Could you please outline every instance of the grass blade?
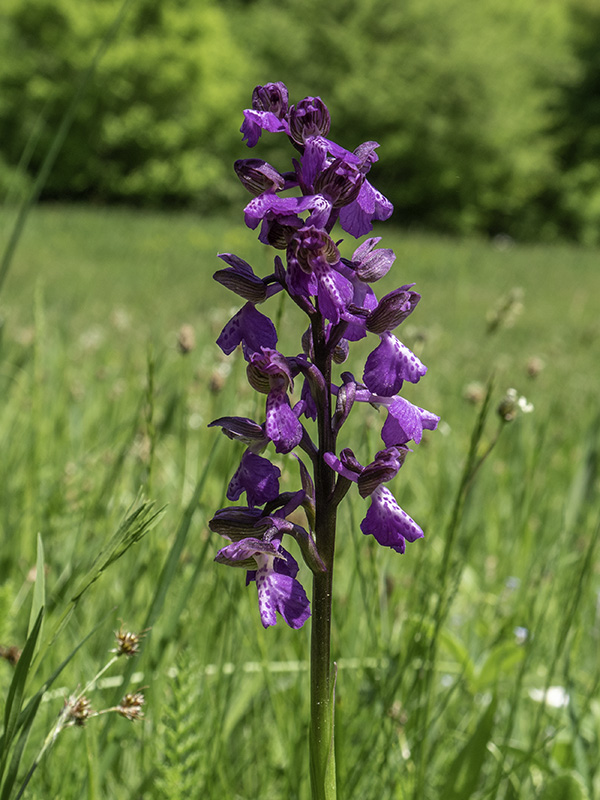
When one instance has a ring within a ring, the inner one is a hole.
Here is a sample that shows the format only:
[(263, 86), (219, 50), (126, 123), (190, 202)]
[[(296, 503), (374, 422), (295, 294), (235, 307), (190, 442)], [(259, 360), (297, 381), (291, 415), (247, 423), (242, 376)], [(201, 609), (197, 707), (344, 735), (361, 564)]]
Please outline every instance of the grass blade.
[(41, 627), (44, 613), (43, 607), (41, 608), (15, 669), (13, 679), (9, 688), (5, 709), (4, 730), (0, 745), (0, 781), (5, 771), (9, 751), (18, 726), (18, 721), (21, 710), (23, 697), (31, 663), (35, 650)]

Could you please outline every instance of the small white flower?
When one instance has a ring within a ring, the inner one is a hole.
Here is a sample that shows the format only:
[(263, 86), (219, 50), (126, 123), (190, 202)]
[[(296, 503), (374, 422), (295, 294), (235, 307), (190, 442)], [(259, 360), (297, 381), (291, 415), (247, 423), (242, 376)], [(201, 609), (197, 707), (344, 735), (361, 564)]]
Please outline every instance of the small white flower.
[(555, 708), (564, 708), (568, 706), (570, 701), (569, 695), (564, 687), (560, 686), (550, 686), (545, 692), (541, 689), (530, 689), (529, 694), (530, 698), (537, 702), (544, 702), (549, 706)]

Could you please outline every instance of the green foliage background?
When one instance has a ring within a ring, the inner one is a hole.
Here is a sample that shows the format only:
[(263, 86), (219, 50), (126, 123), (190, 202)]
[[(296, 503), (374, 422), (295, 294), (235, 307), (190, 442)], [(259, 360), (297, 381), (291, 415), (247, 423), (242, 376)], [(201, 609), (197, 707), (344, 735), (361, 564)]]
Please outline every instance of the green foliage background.
[[(387, 167), (378, 185), (395, 203), (398, 222), (456, 233), (508, 233), (518, 238), (549, 239), (564, 235), (591, 243), (600, 240), (600, 115), (597, 101), (600, 73), (596, 44), (600, 27), (600, 8), (591, 0), (426, 0), (344, 0), (291, 2), (216, 0), (132, 0), (118, 34), (85, 93), (66, 142), (43, 192), (46, 198), (116, 201), (148, 206), (185, 205), (206, 210), (227, 206), (236, 187), (229, 165), (239, 154), (240, 110), (248, 104), (254, 84), (284, 79), (294, 101), (307, 94), (320, 94), (329, 105), (337, 123), (336, 137), (353, 149), (361, 140), (378, 139)], [(78, 83), (121, 5), (121, 0), (7, 0), (0, 14), (0, 197), (17, 197), (37, 171)]]

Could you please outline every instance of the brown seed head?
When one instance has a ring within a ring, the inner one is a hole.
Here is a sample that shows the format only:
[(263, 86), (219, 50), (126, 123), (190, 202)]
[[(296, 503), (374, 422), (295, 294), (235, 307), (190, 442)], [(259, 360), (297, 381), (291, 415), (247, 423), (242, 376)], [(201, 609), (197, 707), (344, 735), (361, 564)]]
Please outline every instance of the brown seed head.
[(130, 721), (142, 718), (144, 716), (142, 708), (145, 702), (144, 695), (140, 692), (135, 693), (129, 693), (124, 696), (117, 707), (117, 712)]
[(139, 651), (140, 643), (143, 637), (143, 634), (136, 634), (126, 631), (121, 627), (120, 631), (115, 632), (116, 642), (116, 646), (111, 652), (115, 653), (119, 656), (124, 655), (128, 657), (135, 656)]

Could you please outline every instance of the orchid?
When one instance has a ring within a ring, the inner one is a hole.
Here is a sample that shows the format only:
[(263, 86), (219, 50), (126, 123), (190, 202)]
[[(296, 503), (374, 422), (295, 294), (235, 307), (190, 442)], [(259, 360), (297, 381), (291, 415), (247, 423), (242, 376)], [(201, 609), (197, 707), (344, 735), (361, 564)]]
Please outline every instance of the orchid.
[[(217, 553), (216, 562), (247, 569), (247, 584), (256, 584), (261, 622), (266, 629), (276, 624), (279, 615), (293, 630), (302, 627), (311, 615), (310, 603), (299, 579), (300, 567), (286, 547), (293, 538), (313, 579), (311, 659), (311, 775), (314, 798), (335, 798), (335, 775), (333, 747), (332, 670), (330, 651), (331, 599), (337, 508), (353, 482), (369, 505), (360, 527), (363, 533), (399, 554), (424, 535), (418, 524), (399, 506), (386, 483), (395, 478), (410, 451), (407, 443), (419, 444), (425, 430), (435, 430), (440, 417), (409, 402), (399, 394), (405, 381), (417, 384), (428, 369), (394, 332), (414, 310), (422, 297), (408, 283), (378, 299), (372, 286), (389, 272), (396, 258), (391, 249), (379, 247), (380, 237), (368, 237), (347, 257), (342, 252), (343, 241), (331, 233), (336, 225), (355, 238), (371, 233), (373, 222), (389, 219), (393, 205), (366, 179), (377, 159), (377, 142), (364, 142), (351, 152), (328, 138), (331, 125), (330, 113), (320, 97), (307, 97), (290, 106), (287, 88), (280, 82), (254, 88), (251, 108), (245, 110), (241, 131), (248, 147), (256, 147), (263, 133), (285, 134), (295, 151), (290, 170), (282, 171), (260, 158), (239, 159), (233, 167), (243, 187), (252, 195), (243, 212), (246, 226), (258, 232), (259, 241), (275, 249), (272, 273), (261, 278), (245, 260), (228, 252), (219, 255), (225, 265), (213, 277), (245, 302), (224, 327), (217, 341), (226, 356), (241, 346), (249, 385), (266, 396), (264, 419), (258, 422), (245, 417), (222, 417), (210, 424), (247, 446), (227, 489), (227, 498), (235, 503), (245, 494), (247, 504), (218, 509), (208, 526), (229, 542)], [(385, 446), (365, 468), (348, 447), (337, 453), (337, 439), (356, 402), (386, 409), (387, 416), (380, 433)], [(308, 327), (299, 333), (301, 352), (288, 356), (279, 351), (277, 327), (261, 307), (281, 291), (306, 314)], [(359, 382), (348, 371), (335, 378), (333, 369), (349, 357), (351, 343), (367, 337), (376, 338)], [(300, 467), (300, 488), (294, 492), (280, 492), (281, 469), (266, 454), (273, 449), (280, 459), (292, 453)], [(305, 524), (298, 522), (300, 509), (304, 511)]]

